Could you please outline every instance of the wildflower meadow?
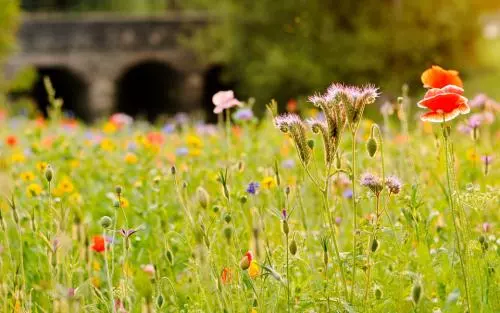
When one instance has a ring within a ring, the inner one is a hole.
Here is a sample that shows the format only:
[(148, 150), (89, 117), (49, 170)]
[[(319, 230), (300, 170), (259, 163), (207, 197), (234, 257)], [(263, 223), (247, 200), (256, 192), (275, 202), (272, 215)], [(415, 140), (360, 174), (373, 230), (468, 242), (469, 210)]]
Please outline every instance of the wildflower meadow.
[[(422, 72), (422, 86), (404, 86), (395, 102), (382, 102), (383, 91), (373, 85), (352, 86), (336, 83), (312, 95), (299, 106), (291, 102), (283, 111), (271, 100), (263, 117), (257, 118), (254, 101), (238, 99), (233, 91), (221, 91), (213, 96), (214, 112), (219, 116), (218, 124), (206, 124), (181, 113), (155, 126), (119, 113), (90, 126), (64, 116), (64, 100), (57, 97), (46, 79), (50, 105), (48, 116), (31, 119), (0, 111), (0, 312), (223, 312), (231, 313), (312, 312), (443, 312), (500, 313), (500, 171), (497, 162), (500, 150), (499, 103), (486, 95), (468, 94), (458, 72), (434, 66)], [(421, 97), (409, 97), (409, 88), (421, 92)]]

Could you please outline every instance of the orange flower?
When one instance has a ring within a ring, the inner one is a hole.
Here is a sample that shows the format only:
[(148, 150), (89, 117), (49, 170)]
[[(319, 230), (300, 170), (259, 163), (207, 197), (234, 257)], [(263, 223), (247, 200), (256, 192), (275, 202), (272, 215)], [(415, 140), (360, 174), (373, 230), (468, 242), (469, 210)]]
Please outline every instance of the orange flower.
[(460, 114), (465, 114), (469, 113), (470, 109), (467, 103), (468, 99), (463, 96), (464, 90), (458, 86), (448, 85), (442, 88), (433, 88), (427, 91), (427, 92), (422, 100), (417, 103), (419, 107), (431, 110), (421, 116), (421, 121), (440, 122), (452, 120)]
[(435, 65), (423, 72), (421, 76), (422, 83), (423, 83), (425, 88), (442, 88), (448, 85), (454, 85), (459, 87), (463, 87), (462, 79), (461, 81), (458, 71), (452, 70), (445, 70), (439, 66)]
[(9, 135), (9, 137), (8, 135), (5, 141), (8, 146), (12, 147), (16, 146), (18, 142), (17, 138), (13, 135)]
[(286, 111), (292, 113), (297, 112), (297, 101), (294, 99), (292, 98), (288, 100), (286, 107)]
[(221, 274), (221, 280), (223, 284), (229, 284), (231, 282), (232, 278), (232, 274), (230, 268), (225, 267), (222, 271)]
[(93, 244), (91, 247), (91, 249), (97, 252), (103, 252), (105, 249), (105, 241), (104, 237), (100, 235), (97, 235), (92, 238)]

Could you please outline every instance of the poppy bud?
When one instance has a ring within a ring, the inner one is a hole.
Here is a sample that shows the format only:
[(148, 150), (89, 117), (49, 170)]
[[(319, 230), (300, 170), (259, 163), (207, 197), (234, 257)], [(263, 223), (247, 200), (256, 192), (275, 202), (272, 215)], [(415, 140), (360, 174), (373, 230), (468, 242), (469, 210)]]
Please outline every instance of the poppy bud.
[(375, 290), (375, 297), (378, 301), (379, 300), (382, 298), (382, 292), (380, 288), (376, 287)]
[(289, 226), (287, 221), (285, 220), (283, 220), (282, 223), (282, 229), (284, 234), (287, 235), (289, 234)]
[(240, 263), (240, 268), (243, 270), (247, 270), (250, 266), (251, 263), (253, 259), (253, 256), (251, 252), (249, 250), (241, 260)]
[(297, 244), (295, 240), (296, 239), (292, 239), (292, 240), (289, 246), (289, 250), (292, 255), (295, 255), (297, 252)]
[(159, 308), (163, 308), (162, 307), (164, 303), (164, 299), (162, 294), (158, 295), (156, 302), (156, 303)]
[(230, 213), (227, 213), (224, 217), (224, 219), (226, 223), (230, 223), (232, 218)]
[(245, 204), (246, 203), (248, 198), (247, 197), (246, 195), (242, 195), (240, 198), (240, 202), (241, 204)]
[(285, 194), (288, 196), (289, 195), (291, 190), (290, 186), (286, 186), (285, 190)]
[(219, 210), (219, 206), (215, 205), (212, 207), (212, 211), (215, 213), (217, 213)]
[(373, 253), (377, 251), (379, 247), (379, 243), (377, 239), (375, 237), (372, 241), (371, 246), (371, 250)]
[(377, 141), (371, 135), (366, 144), (366, 148), (370, 157), (374, 157), (374, 156), (377, 151), (378, 147)]
[(169, 248), (166, 253), (167, 260), (171, 263), (169, 264), (173, 264), (174, 262), (174, 257), (172, 252)]
[(308, 147), (311, 149), (313, 149), (315, 144), (314, 140), (313, 139), (309, 139), (307, 142)]
[(177, 167), (173, 166), (171, 168), (171, 174), (174, 175), (176, 174), (176, 168)]
[(245, 167), (245, 163), (243, 161), (239, 161), (238, 164), (238, 169), (241, 173), (243, 171)]
[(53, 177), (53, 170), (50, 164), (49, 164), (45, 170), (45, 176), (46, 180), (50, 183), (52, 181)]
[(227, 241), (230, 242), (230, 241), (232, 237), (233, 232), (233, 228), (229, 226), (228, 226), (224, 228), (224, 235)]
[(203, 209), (206, 209), (208, 207), (210, 200), (210, 198), (208, 192), (201, 186), (197, 188), (197, 195), (198, 201), (200, 205)]
[(115, 208), (119, 208), (120, 206), (120, 201), (119, 200), (115, 200), (113, 201), (113, 205)]
[(412, 299), (416, 306), (418, 304), (421, 298), (423, 293), (423, 289), (419, 282), (415, 283), (412, 289), (412, 293), (411, 295)]
[(121, 195), (123, 190), (121, 186), (117, 185), (115, 188), (115, 190), (116, 194), (120, 196)]
[(103, 216), (100, 220), (100, 222), (101, 226), (105, 229), (109, 228), (112, 224), (112, 219), (108, 216)]
[(185, 189), (188, 187), (188, 183), (185, 181), (183, 181), (182, 188)]

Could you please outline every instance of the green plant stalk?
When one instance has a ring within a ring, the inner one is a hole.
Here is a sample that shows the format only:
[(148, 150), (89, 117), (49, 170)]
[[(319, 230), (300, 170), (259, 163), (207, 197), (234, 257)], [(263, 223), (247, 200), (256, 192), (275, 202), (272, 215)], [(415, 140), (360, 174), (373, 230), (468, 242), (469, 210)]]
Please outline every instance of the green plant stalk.
[(290, 285), (289, 266), (289, 238), (288, 234), (289, 233), (285, 234), (286, 238), (286, 243), (285, 247), (286, 253), (286, 263), (287, 281), (287, 312), (290, 312), (290, 289)]
[(364, 299), (363, 301), (365, 309), (366, 312), (366, 306), (368, 298), (368, 296), (371, 284), (371, 273), (372, 265), (370, 264), (371, 260), (372, 250), (371, 252), (371, 247), (373, 240), (375, 240), (378, 228), (379, 228), (379, 216), (381, 215), (379, 211), (380, 203), (380, 195), (376, 195), (376, 218), (373, 231), (369, 241), (368, 240), (367, 259), (367, 276), (365, 290)]
[(104, 259), (106, 274), (107, 281), (109, 292), (110, 302), (111, 308), (111, 312), (115, 313), (115, 309), (113, 291), (112, 281), (111, 278), (109, 268), (107, 257), (106, 236), (106, 230), (103, 230), (104, 246), (105, 244), (104, 253)]
[(458, 253), (462, 272), (464, 279), (464, 284), (467, 301), (468, 312), (472, 313), (471, 306), (471, 299), (468, 286), (468, 280), (464, 257), (463, 255), (461, 239), (460, 238), (459, 228), (456, 220), (457, 214), (453, 199), (451, 177), (450, 168), (454, 165), (450, 164), (449, 148), (449, 144), (448, 135), (445, 134), (446, 130), (446, 126), (443, 121), (442, 127), (445, 147), (446, 171), (448, 190), (448, 198), (452, 212), (452, 216), (455, 234), (455, 238), (457, 243), (458, 249)]
[(352, 263), (352, 285), (351, 289), (350, 302), (352, 303), (354, 299), (355, 286), (356, 280), (355, 281), (356, 275), (356, 256), (357, 252), (356, 248), (357, 244), (357, 234), (356, 234), (358, 226), (357, 221), (357, 216), (356, 193), (356, 187), (355, 189), (356, 181), (356, 139), (357, 129), (352, 130), (352, 162), (351, 173), (352, 195), (353, 217), (353, 240)]

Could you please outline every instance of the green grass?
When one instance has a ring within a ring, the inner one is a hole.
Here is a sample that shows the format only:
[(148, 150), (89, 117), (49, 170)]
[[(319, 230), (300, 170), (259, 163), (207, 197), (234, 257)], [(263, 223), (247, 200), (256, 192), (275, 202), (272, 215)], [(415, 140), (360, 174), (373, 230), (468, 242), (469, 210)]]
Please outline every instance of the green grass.
[[(355, 287), (353, 291), (353, 202), (346, 196), (352, 188), (348, 175), (336, 173), (324, 193), (311, 181), (302, 166), (291, 140), (275, 128), (269, 116), (259, 123), (241, 121), (228, 140), (222, 124), (212, 132), (203, 132), (192, 124), (176, 125), (175, 130), (168, 133), (150, 125), (138, 123), (118, 129), (110, 123), (87, 126), (56, 119), (44, 123), (16, 118), (4, 119), (0, 131), (0, 213), (0, 312), (112, 312), (111, 303), (116, 302), (130, 312), (282, 312), (464, 312), (467, 302), (458, 254), (446, 180), (446, 165), (440, 125), (423, 125), (417, 118), (409, 117), (411, 133), (405, 135), (403, 123), (392, 114), (384, 137), (382, 161), (380, 147), (372, 159), (364, 149), (372, 123), (362, 120), (357, 139), (357, 173), (355, 178), (359, 232), (357, 238)], [(500, 312), (499, 235), (499, 192), (500, 172), (497, 160), (493, 161), (486, 176), (483, 162), (471, 154), (498, 156), (498, 123), (481, 126), (479, 141), (457, 132), (457, 126), (467, 118), (463, 115), (451, 122), (452, 132), (450, 139), (455, 160), (452, 195), (459, 214), (459, 231), (465, 247), (471, 312)], [(382, 175), (381, 163), (385, 165), (384, 175), (397, 175), (403, 184), (400, 194), (381, 193), (379, 228), (374, 228), (372, 214), (377, 211), (375, 195), (358, 181), (364, 172)], [(325, 174), (321, 137), (308, 130), (307, 137), (315, 142), (309, 167), (311, 176), (321, 182)], [(352, 167), (351, 134), (345, 131), (339, 149), (339, 167), (349, 173)], [(92, 238), (104, 234), (109, 242), (103, 253)], [(257, 195), (249, 194), (247, 189), (249, 182), (260, 182)], [(254, 262), (242, 268), (247, 250), (253, 251)], [(283, 232), (282, 209), (287, 209), (288, 236)], [(126, 240), (120, 232), (121, 228), (138, 230)], [(46, 164), (54, 169), (49, 192)], [(104, 229), (101, 224), (103, 215), (111, 218)], [(14, 136), (18, 143), (8, 145), (8, 136)], [(379, 249), (371, 249), (374, 235)], [(293, 241), (297, 254), (288, 250)], [(335, 252), (333, 233), (340, 253)], [(345, 272), (344, 284), (340, 264)]]

